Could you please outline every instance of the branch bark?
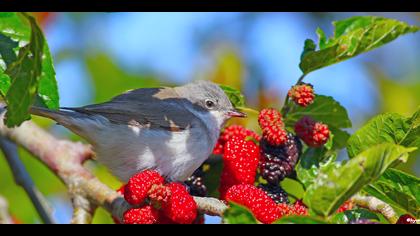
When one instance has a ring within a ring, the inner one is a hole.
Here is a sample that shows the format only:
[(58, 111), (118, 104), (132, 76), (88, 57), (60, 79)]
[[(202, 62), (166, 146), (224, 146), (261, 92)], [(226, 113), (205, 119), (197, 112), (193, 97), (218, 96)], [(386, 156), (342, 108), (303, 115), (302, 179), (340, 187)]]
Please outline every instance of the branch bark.
[(44, 223), (50, 224), (55, 223), (52, 213), (51, 209), (46, 199), (42, 194), (36, 187), (31, 178), (27, 172), (24, 166), (19, 157), (16, 144), (11, 142), (5, 138), (0, 137), (0, 146), (9, 165), (11, 169), (16, 183), (22, 187), (28, 195), (31, 200)]
[(0, 196), (0, 224), (13, 224), (13, 220), (9, 213), (8, 203), (6, 199), (4, 197)]
[[(31, 121), (24, 122), (22, 125), (16, 128), (9, 128), (5, 126), (3, 122), (4, 112), (0, 115), (0, 135), (9, 139), (20, 145), (31, 153), (49, 168), (54, 173), (59, 177), (68, 188), (72, 201), (74, 209), (72, 223), (90, 223), (96, 206), (101, 206), (118, 219), (122, 220), (123, 213), (131, 207), (121, 195), (98, 180), (93, 174), (83, 167), (83, 163), (94, 155), (90, 145), (58, 139), (35, 124)], [(211, 215), (217, 215), (222, 216), (223, 212), (227, 207), (223, 202), (213, 198), (195, 198), (199, 211)]]
[(353, 195), (352, 199), (355, 203), (357, 205), (361, 207), (366, 208), (374, 212), (376, 212), (382, 214), (390, 223), (394, 224), (396, 223), (398, 219), (398, 215), (397, 214), (391, 206), (375, 197), (371, 196), (363, 196), (358, 194), (354, 196)]

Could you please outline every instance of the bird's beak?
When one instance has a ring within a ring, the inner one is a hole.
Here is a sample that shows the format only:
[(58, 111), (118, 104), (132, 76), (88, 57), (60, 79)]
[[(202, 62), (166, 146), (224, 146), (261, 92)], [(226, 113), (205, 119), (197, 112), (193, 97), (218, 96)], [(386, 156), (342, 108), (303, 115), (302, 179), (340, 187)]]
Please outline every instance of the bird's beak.
[(247, 115), (246, 114), (235, 109), (231, 109), (233, 110), (230, 110), (226, 113), (231, 117), (247, 117)]

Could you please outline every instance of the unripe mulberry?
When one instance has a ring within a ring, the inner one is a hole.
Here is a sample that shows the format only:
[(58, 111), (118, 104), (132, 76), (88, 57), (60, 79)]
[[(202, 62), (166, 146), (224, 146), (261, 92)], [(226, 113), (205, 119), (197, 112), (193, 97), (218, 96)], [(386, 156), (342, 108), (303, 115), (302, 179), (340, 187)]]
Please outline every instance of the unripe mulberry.
[(148, 193), (152, 186), (156, 184), (158, 185), (164, 183), (164, 179), (157, 171), (151, 170), (145, 170), (131, 177), (125, 187), (124, 192), (124, 197), (129, 204), (136, 205), (141, 204), (146, 198)]
[(308, 105), (313, 103), (315, 96), (313, 88), (313, 86), (309, 84), (303, 83), (302, 83), (292, 87), (288, 92), (288, 96), (297, 104), (304, 107), (308, 106)]
[(344, 202), (339, 208), (338, 210), (337, 208), (337, 213), (343, 212), (348, 210), (352, 210), (354, 206), (354, 202), (352, 200), (348, 200)]
[(159, 215), (157, 210), (156, 210), (151, 206), (143, 206), (145, 207), (129, 209), (125, 212), (123, 216), (123, 220), (124, 224), (154, 224), (158, 223), (158, 221)]
[(252, 141), (246, 141), (243, 139), (237, 137), (233, 137), (233, 138), (227, 141), (225, 147), (223, 158), (223, 168), (221, 176), (220, 186), (219, 188), (220, 198), (224, 200), (225, 193), (231, 186), (241, 184), (253, 184), (255, 181), (256, 173), (258, 168), (259, 158), (259, 146)]
[(320, 122), (317, 122), (310, 117), (308, 116), (304, 116), (295, 124), (295, 128), (294, 128), (296, 133), (308, 146), (313, 147), (319, 147), (323, 145), (328, 141), (330, 134), (330, 132), (327, 125)]
[(197, 215), (197, 206), (192, 196), (190, 196), (185, 186), (179, 183), (169, 183), (167, 186), (170, 188), (171, 194), (167, 202), (165, 202), (162, 206), (163, 213), (172, 221), (176, 223), (183, 224), (190, 224), (196, 219)]
[(241, 184), (233, 186), (227, 191), (226, 196), (226, 201), (231, 201), (244, 206), (249, 209), (258, 220), (265, 224), (269, 224), (282, 217), (282, 213), (275, 202), (262, 190), (250, 184)]
[(222, 155), (224, 150), (224, 146), (227, 141), (233, 137), (236, 137), (241, 139), (245, 139), (248, 137), (255, 139), (258, 142), (260, 140), (260, 136), (254, 132), (239, 125), (232, 125), (230, 126), (225, 128), (223, 132), (221, 133), (219, 138), (213, 151), (213, 154), (217, 154)]
[(302, 147), (300, 140), (295, 136), (290, 133), (287, 136), (287, 142), (283, 145), (276, 146), (270, 145), (264, 138), (260, 142), (260, 164), (259, 166), (260, 174), (269, 184), (274, 185), (278, 185), (281, 180), (292, 173), (297, 162), (298, 162)]
[(308, 215), (308, 211), (307, 207), (303, 204), (301, 200), (297, 200), (294, 204), (290, 204), (282, 203), (278, 204), (278, 208), (280, 209), (281, 213), (283, 216), (300, 215)]
[(269, 108), (267, 109), (263, 109), (260, 113), (258, 119), (258, 121), (262, 130), (262, 138), (266, 140), (269, 144), (274, 145), (280, 145), (284, 144), (287, 140), (287, 135), (282, 118), (281, 113), (275, 109)]

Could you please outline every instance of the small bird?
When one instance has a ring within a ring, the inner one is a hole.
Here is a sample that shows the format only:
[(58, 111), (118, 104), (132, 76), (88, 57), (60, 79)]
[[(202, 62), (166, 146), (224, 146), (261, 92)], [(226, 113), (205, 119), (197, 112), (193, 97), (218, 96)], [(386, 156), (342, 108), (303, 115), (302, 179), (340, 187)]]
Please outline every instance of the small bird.
[(219, 86), (211, 82), (199, 80), (179, 87), (143, 88), (132, 90), (115, 97), (110, 101), (103, 103), (74, 108), (61, 108), (57, 111), (39, 107), (31, 107), (30, 112), (35, 115), (49, 118), (64, 126), (88, 141), (93, 147), (98, 161), (108, 167), (111, 172), (123, 182), (127, 182), (131, 176), (143, 170), (150, 169), (156, 170), (169, 181), (181, 182), (186, 180), (210, 155), (218, 139), (220, 132), (226, 121), (233, 117), (245, 117), (245, 114), (235, 109), (227, 96)]

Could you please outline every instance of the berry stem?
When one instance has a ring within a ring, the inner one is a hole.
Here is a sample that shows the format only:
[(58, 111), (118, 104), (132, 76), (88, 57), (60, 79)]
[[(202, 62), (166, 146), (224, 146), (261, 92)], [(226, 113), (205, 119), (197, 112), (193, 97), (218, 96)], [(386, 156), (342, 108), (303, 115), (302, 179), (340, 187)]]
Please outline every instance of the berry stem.
[[(291, 109), (290, 104), (290, 98), (288, 94), (287, 92), (284, 104), (281, 112), (283, 117), (286, 118), (287, 114), (290, 110)], [(300, 84), (303, 80), (306, 75), (307, 74), (302, 74), (299, 78), (295, 84), (296, 85)]]

